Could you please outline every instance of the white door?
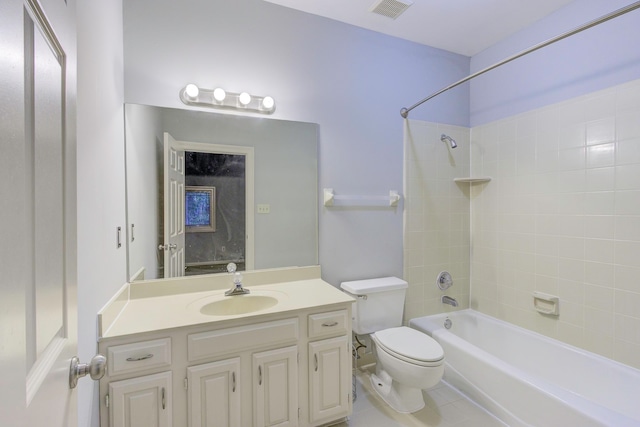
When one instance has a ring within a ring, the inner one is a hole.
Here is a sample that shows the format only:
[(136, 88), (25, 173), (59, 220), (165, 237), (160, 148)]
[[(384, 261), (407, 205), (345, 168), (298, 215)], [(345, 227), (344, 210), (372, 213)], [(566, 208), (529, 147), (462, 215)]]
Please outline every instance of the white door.
[(77, 349), (76, 258), (75, 82), (75, 3), (49, 0), (1, 0), (0, 5), (0, 75), (2, 79), (2, 95), (0, 99), (0, 140), (2, 152), (0, 159), (0, 234), (3, 243), (0, 248), (0, 426), (35, 426), (68, 427), (77, 425), (76, 393), (69, 388), (69, 364)]
[(254, 397), (253, 401), (254, 427), (293, 427), (298, 425), (298, 385), (297, 345), (284, 348), (262, 352), (253, 354)]
[(164, 255), (164, 278), (184, 276), (185, 260), (185, 151), (170, 134), (165, 132), (164, 137)]
[(240, 426), (241, 416), (240, 357), (195, 366), (187, 368), (188, 388), (188, 427), (235, 427)]

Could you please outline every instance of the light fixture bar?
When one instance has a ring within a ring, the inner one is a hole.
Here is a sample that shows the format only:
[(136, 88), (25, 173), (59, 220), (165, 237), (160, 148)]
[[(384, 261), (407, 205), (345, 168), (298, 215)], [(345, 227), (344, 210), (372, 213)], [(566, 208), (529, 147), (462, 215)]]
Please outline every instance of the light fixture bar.
[(270, 96), (260, 96), (252, 95), (246, 92), (238, 93), (228, 92), (220, 88), (212, 89), (206, 89), (200, 88), (193, 84), (187, 84), (180, 92), (180, 99), (187, 105), (213, 108), (230, 109), (238, 111), (242, 111), (255, 112), (265, 114), (272, 114), (275, 110), (275, 100)]

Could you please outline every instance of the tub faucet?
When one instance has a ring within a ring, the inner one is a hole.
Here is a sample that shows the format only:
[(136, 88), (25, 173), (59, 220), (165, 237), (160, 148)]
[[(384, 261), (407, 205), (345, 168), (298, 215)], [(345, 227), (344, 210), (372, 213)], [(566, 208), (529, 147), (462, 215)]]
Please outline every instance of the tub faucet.
[(242, 284), (242, 275), (236, 271), (237, 267), (235, 263), (229, 263), (227, 266), (227, 270), (229, 273), (233, 273), (234, 277), (233, 279), (234, 285), (232, 288), (225, 292), (225, 296), (245, 295), (250, 293), (250, 290), (244, 288)]
[(446, 295), (443, 295), (441, 298), (441, 302), (445, 304), (448, 304), (454, 307), (458, 307), (458, 303), (456, 299)]

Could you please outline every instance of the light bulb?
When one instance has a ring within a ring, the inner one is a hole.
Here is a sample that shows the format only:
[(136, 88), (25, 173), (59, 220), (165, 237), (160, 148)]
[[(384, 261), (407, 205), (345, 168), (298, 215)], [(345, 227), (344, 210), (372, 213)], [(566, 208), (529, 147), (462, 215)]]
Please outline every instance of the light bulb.
[(239, 102), (244, 106), (248, 105), (251, 101), (251, 95), (246, 92), (242, 92), (239, 96)]
[(198, 96), (199, 92), (199, 88), (194, 84), (188, 84), (185, 89), (185, 92), (188, 98), (193, 99), (194, 99)]
[(267, 96), (263, 98), (262, 103), (263, 108), (267, 110), (271, 110), (274, 106), (275, 102), (273, 98), (271, 96)]
[(225, 99), (226, 95), (226, 93), (224, 89), (220, 88), (216, 88), (213, 92), (213, 96), (214, 98), (217, 102), (221, 102)]

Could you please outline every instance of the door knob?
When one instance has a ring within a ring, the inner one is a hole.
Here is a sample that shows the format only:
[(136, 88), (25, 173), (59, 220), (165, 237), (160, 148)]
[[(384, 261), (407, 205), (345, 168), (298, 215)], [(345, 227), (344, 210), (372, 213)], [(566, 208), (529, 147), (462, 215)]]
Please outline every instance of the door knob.
[(177, 249), (177, 244), (174, 244), (171, 243), (167, 244), (163, 244), (165, 245), (160, 244), (158, 247), (159, 250), (170, 250)]
[(78, 357), (74, 356), (71, 360), (69, 378), (69, 387), (72, 389), (76, 387), (78, 379), (89, 374), (93, 380), (98, 380), (102, 378), (106, 371), (106, 357), (100, 354), (98, 354), (92, 358), (90, 363), (88, 364), (79, 363)]

